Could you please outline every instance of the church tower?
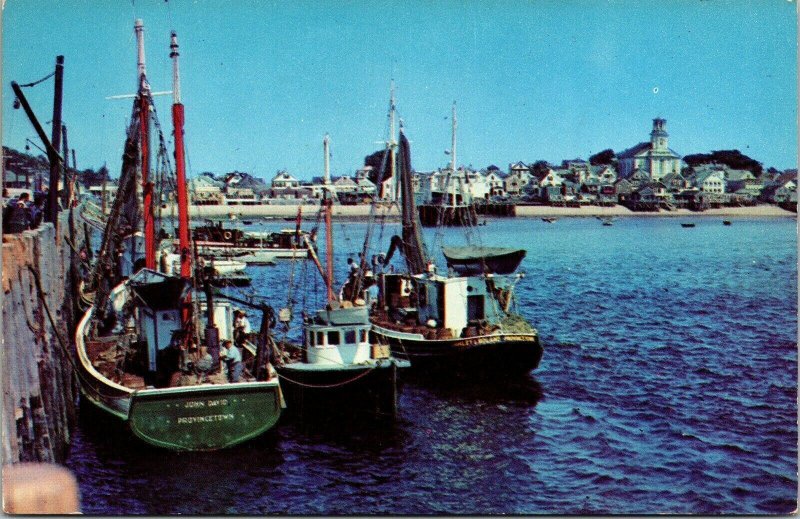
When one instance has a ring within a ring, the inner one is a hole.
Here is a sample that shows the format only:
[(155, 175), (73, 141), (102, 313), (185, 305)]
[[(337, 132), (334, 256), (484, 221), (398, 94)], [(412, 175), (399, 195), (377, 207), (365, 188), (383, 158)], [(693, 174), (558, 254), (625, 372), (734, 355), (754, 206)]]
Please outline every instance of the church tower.
[(666, 120), (661, 118), (655, 118), (653, 121), (653, 129), (651, 133), (651, 150), (662, 152), (668, 151), (668, 134), (665, 129), (666, 124)]

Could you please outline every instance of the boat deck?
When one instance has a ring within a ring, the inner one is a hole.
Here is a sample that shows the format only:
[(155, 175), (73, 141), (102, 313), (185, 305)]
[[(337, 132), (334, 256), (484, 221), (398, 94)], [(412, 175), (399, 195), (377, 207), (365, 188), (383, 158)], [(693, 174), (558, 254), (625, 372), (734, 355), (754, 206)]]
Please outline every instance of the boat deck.
[[(85, 340), (85, 351), (94, 368), (105, 377), (111, 381), (133, 390), (144, 389), (148, 387), (144, 377), (127, 369), (126, 365), (133, 354), (133, 344), (137, 337), (132, 334), (112, 334), (93, 340)], [(225, 384), (229, 382), (223, 371), (208, 374), (191, 371), (182, 371), (178, 369), (171, 374), (168, 387), (181, 387), (205, 384)], [(248, 369), (248, 364), (246, 361), (240, 382), (256, 381)], [(189, 362), (196, 360), (190, 356)], [(247, 347), (242, 350), (247, 352)]]

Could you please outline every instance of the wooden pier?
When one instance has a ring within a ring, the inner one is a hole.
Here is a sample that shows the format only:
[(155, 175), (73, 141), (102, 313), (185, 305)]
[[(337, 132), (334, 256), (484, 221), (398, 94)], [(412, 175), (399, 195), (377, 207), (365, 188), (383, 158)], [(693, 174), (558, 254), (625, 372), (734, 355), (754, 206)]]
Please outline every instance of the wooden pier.
[(70, 218), (69, 212), (62, 212), (59, 219), (59, 234), (51, 223), (45, 223), (35, 230), (3, 235), (2, 272), (3, 295), (2, 308), (3, 345), (2, 352), (2, 376), (3, 398), (2, 443), (3, 463), (34, 462), (62, 463), (66, 457), (76, 416), (78, 389), (76, 376), (72, 366), (72, 332), (76, 316), (79, 250), (83, 245), (83, 232), (76, 232), (77, 225)]

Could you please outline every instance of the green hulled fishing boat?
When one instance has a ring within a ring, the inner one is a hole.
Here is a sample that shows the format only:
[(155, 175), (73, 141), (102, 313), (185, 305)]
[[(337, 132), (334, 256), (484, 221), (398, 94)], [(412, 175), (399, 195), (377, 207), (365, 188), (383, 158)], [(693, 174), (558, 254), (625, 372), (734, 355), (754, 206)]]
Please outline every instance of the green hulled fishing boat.
[[(125, 422), (135, 436), (153, 445), (176, 450), (212, 450), (232, 446), (257, 436), (274, 426), (281, 414), (283, 403), (278, 377), (268, 360), (269, 319), (265, 319), (255, 345), (244, 335), (236, 338), (243, 351), (231, 345), (221, 360), (221, 342), (234, 339), (232, 302), (213, 296), (209, 268), (193, 271), (183, 147), (183, 115), (178, 78), (178, 44), (173, 32), (170, 49), (174, 67), (173, 118), (175, 129), (176, 192), (179, 222), (180, 276), (156, 270), (158, 243), (155, 209), (170, 195), (149, 179), (162, 178), (164, 173), (150, 171), (149, 132), (155, 114), (145, 74), (142, 23), (138, 19), (135, 26), (139, 53), (139, 87), (126, 140), (119, 191), (108, 218), (96, 264), (88, 286), (93, 293), (92, 304), (77, 327), (75, 338), (82, 397), (108, 414)], [(166, 155), (161, 134), (159, 159)], [(227, 375), (221, 368), (220, 361), (227, 360)]]

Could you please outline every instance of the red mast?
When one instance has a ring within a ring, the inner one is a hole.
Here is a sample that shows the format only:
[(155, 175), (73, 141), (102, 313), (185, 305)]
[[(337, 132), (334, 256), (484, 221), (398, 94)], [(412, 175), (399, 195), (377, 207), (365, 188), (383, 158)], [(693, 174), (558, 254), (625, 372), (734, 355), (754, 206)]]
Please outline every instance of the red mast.
[(144, 31), (142, 19), (136, 19), (135, 24), (135, 31), (137, 40), (138, 58), (138, 78), (139, 82), (138, 95), (140, 106), (140, 115), (141, 166), (143, 199), (143, 211), (145, 242), (145, 267), (154, 270), (156, 266), (155, 241), (155, 223), (153, 211), (153, 183), (149, 180), (150, 166), (150, 152), (149, 148), (150, 134), (150, 89), (146, 77), (143, 33)]
[(178, 206), (180, 262), (181, 266), (180, 274), (182, 278), (188, 279), (192, 276), (190, 233), (189, 226), (188, 199), (185, 166), (184, 143), (183, 144), (184, 108), (180, 99), (180, 88), (178, 59), (179, 53), (176, 32), (171, 32), (170, 56), (173, 61), (173, 97), (174, 103), (172, 109), (174, 132), (175, 155), (177, 184), (177, 202)]

